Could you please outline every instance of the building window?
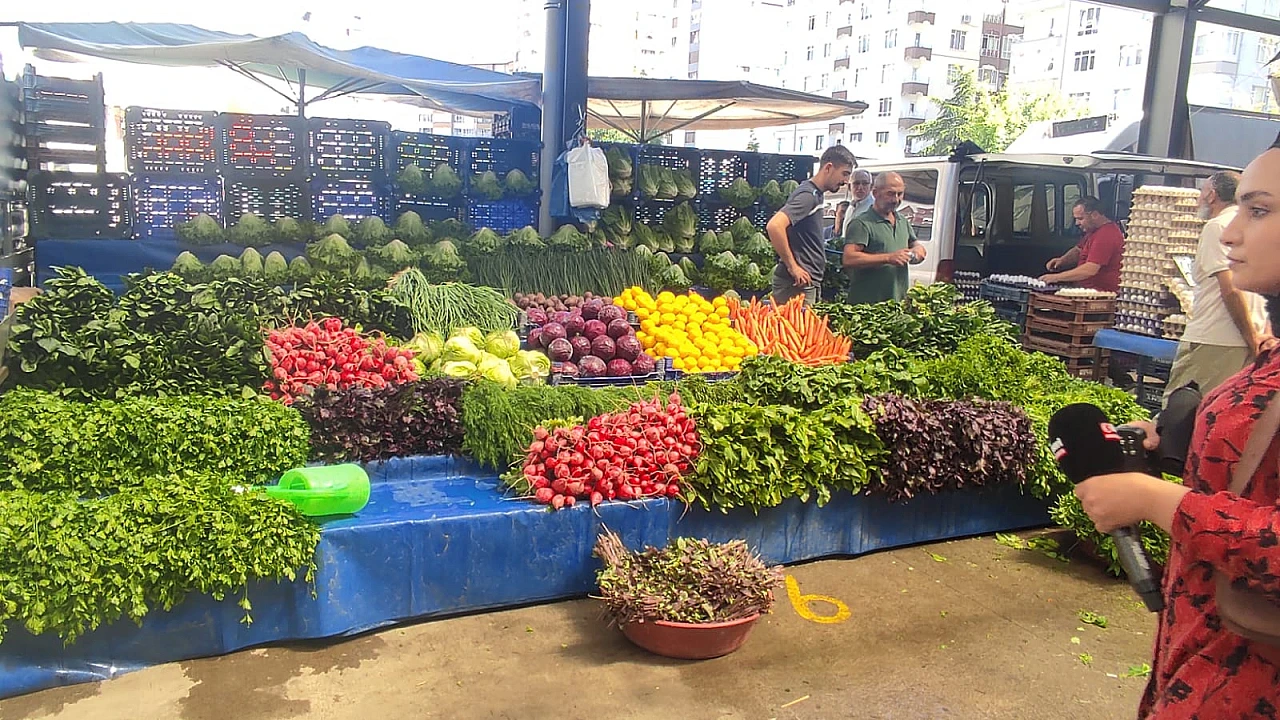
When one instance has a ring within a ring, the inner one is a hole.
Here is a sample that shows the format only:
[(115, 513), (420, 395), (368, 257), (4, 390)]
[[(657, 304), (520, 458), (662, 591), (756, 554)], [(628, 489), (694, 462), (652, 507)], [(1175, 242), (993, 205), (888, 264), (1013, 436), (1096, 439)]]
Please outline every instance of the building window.
[(865, 20), (870, 19), (871, 13), (868, 3), (864, 1), (861, 5), (860, 10), (860, 19)]
[(696, 131), (686, 131), (684, 134), (684, 141), (685, 145), (691, 146), (695, 144), (696, 136)]
[(1077, 32), (1078, 36), (1097, 34), (1101, 8), (1095, 7), (1079, 10), (1079, 26)]
[(832, 47), (831, 43), (825, 43), (823, 49), (823, 57), (825, 58), (830, 57), (831, 53)]
[(1195, 37), (1193, 55), (1197, 57), (1204, 55), (1206, 48), (1206, 39), (1207, 35), (1203, 34), (1199, 34)]
[(882, 66), (881, 83), (883, 84), (889, 82), (889, 78), (891, 77), (894, 66), (893, 64), (886, 64)]
[(994, 86), (998, 86), (999, 82), (999, 73), (994, 67), (984, 66), (979, 69), (978, 77), (979, 81)]
[(821, 76), (821, 79), (819, 87), (821, 89), (828, 87), (829, 79), (829, 74), (824, 72)]
[(1091, 94), (1088, 92), (1079, 92), (1075, 93), (1070, 93), (1067, 98), (1073, 103), (1081, 107), (1089, 106)]
[(1252, 103), (1255, 110), (1264, 112), (1269, 103), (1269, 88), (1264, 85), (1256, 85), (1252, 87)]
[(1277, 40), (1273, 38), (1265, 38), (1259, 38), (1256, 54), (1256, 62), (1260, 64), (1267, 64), (1277, 55)]
[(806, 59), (810, 61), (814, 60), (815, 54), (814, 50), (814, 46), (808, 46), (806, 49)]
[(797, 152), (805, 152), (805, 138), (801, 136), (798, 140), (798, 145)]
[(824, 27), (829, 27), (831, 23), (832, 13), (829, 11), (825, 13), (824, 23)]
[(863, 136), (863, 132), (855, 132), (850, 134), (849, 139), (851, 143), (862, 142)]
[(860, 82), (863, 74), (866, 69), (864, 68), (856, 68), (854, 71), (853, 82), (853, 86), (856, 88), (860, 86)]
[(674, 37), (672, 38), (671, 39), (671, 46), (673, 47), (677, 46), (678, 38)]
[(858, 44), (858, 53), (864, 53), (869, 52), (870, 36), (865, 34), (859, 37)]
[(1117, 89), (1113, 91), (1113, 112), (1119, 112), (1126, 107), (1132, 92), (1130, 88), (1125, 88), (1121, 89)]
[(815, 136), (814, 151), (821, 151), (824, 147), (825, 136), (820, 134)]
[(950, 36), (950, 48), (954, 50), (964, 50), (966, 45), (967, 31), (952, 30)]
[(816, 29), (816, 16), (812, 15), (808, 19), (808, 29), (812, 31)]
[(1073, 70), (1077, 72), (1085, 72), (1093, 70), (1095, 66), (1096, 56), (1096, 51), (1089, 50), (1087, 51), (1078, 51), (1074, 53), (1074, 59)]
[(1226, 32), (1226, 53), (1234, 60), (1238, 59), (1242, 42), (1243, 34), (1239, 31), (1234, 30)]
[(1136, 66), (1142, 65), (1144, 61), (1144, 47), (1139, 45), (1124, 45), (1120, 47), (1119, 61), (1119, 65), (1123, 67)]
[(962, 75), (963, 69), (960, 65), (954, 64), (949, 64), (947, 67), (947, 81), (950, 85), (956, 83)]
[(807, 92), (809, 89), (809, 78), (810, 77), (806, 76), (803, 78), (802, 91)]
[(892, 111), (892, 98), (888, 97), (884, 97), (879, 99), (878, 116), (881, 117), (888, 117)]
[(897, 29), (892, 29), (885, 32), (884, 47), (887, 49), (892, 49), (897, 47)]
[(889, 133), (886, 131), (876, 132), (876, 143), (879, 145), (884, 145), (888, 144), (889, 140)]
[(678, 28), (679, 18), (677, 17), (673, 17), (671, 27), (674, 28)]

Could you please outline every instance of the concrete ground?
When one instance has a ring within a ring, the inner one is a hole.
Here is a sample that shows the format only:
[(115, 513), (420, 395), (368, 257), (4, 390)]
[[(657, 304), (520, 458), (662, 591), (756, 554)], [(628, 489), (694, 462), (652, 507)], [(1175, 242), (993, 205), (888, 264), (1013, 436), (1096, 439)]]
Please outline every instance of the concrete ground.
[[(300, 718), (322, 720), (609, 718), (646, 720), (889, 719), (1109, 720), (1133, 717), (1146, 680), (1138, 675), (1150, 658), (1154, 621), (1124, 584), (1105, 576), (1097, 565), (1077, 558), (1066, 564), (1033, 550), (1012, 548), (986, 537), (789, 567), (790, 591), (781, 591), (775, 612), (762, 621), (742, 650), (724, 658), (696, 663), (665, 660), (644, 653), (601, 622), (598, 604), (583, 600), (397, 627), (336, 643), (271, 646), (226, 656), (158, 666), (105, 682), (50, 690), (0, 702), (3, 720), (70, 719), (117, 720), (270, 720)], [(1106, 629), (1081, 621), (1082, 610), (1105, 616)], [(814, 599), (826, 595), (839, 605)]]

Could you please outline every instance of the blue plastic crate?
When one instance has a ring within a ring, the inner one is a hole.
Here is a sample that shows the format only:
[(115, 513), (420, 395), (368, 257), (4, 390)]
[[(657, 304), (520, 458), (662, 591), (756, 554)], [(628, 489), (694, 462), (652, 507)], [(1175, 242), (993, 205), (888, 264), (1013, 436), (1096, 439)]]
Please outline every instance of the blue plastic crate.
[(199, 214), (208, 215), (221, 223), (224, 217), (222, 179), (217, 176), (150, 174), (136, 174), (132, 176), (131, 189), (134, 211), (134, 231), (139, 238), (172, 239), (176, 237), (174, 230), (176, 224), (193, 219)]
[(529, 226), (536, 226), (539, 207), (535, 199), (514, 198), (495, 201), (470, 200), (468, 204), (467, 223), (477, 230), (486, 227), (500, 234), (504, 234)]
[(541, 148), (537, 142), (483, 138), (468, 139), (467, 156), (467, 178), (488, 171), (494, 171), (501, 181), (511, 171), (517, 169), (536, 182), (538, 177)]
[(217, 141), (216, 114), (211, 111), (191, 111), (135, 107), (126, 108), (125, 125), (125, 140), (127, 164), (130, 172), (211, 174), (217, 171)]
[(387, 220), (390, 213), (391, 195), (385, 186), (364, 178), (324, 178), (313, 178), (310, 182), (310, 200), (314, 218), (318, 223), (335, 214), (354, 219), (376, 216)]
[(594, 388), (611, 387), (626, 387), (643, 385), (652, 382), (667, 381), (676, 379), (675, 371), (671, 365), (671, 358), (657, 358), (655, 372), (642, 376), (613, 377), (575, 378), (553, 373), (547, 381), (551, 386), (567, 385), (575, 385)]
[(38, 171), (30, 173), (28, 188), (30, 228), (30, 237), (35, 240), (56, 239), (124, 238), (131, 236), (133, 215), (130, 200), (130, 181), (126, 174), (88, 174)]
[(265, 177), (286, 177), (299, 178), (306, 175), (306, 162), (308, 150), (308, 136), (305, 118), (293, 116), (260, 115), (233, 113), (222, 113), (217, 116), (219, 165), (219, 170), (226, 175)]
[(771, 180), (775, 180), (780, 184), (788, 180), (800, 182), (812, 176), (816, 162), (816, 158), (806, 155), (798, 156), (760, 153), (757, 157), (757, 162), (752, 175), (748, 178), (753, 187), (761, 187)]
[(389, 123), (377, 121), (311, 118), (308, 122), (310, 157), (310, 170), (316, 174), (355, 177), (383, 180), (386, 175), (386, 152), (392, 127)]
[[(14, 269), (9, 267), (0, 267), (0, 320), (2, 320), (7, 316), (10, 305), (11, 295), (11, 291), (14, 280)], [(0, 347), (0, 357), (3, 357), (3, 347)]]
[(711, 201), (720, 201), (719, 191), (730, 186), (738, 179), (750, 181), (749, 169), (758, 162), (756, 153), (716, 150), (702, 150), (695, 179), (699, 199)]
[(412, 211), (417, 213), (424, 222), (454, 219), (465, 222), (467, 215), (467, 204), (462, 201), (449, 201), (408, 196), (400, 196), (394, 199), (393, 219), (406, 212)]
[(304, 182), (277, 178), (235, 178), (229, 177), (224, 179), (224, 199), (225, 214), (229, 225), (245, 213), (252, 213), (270, 221), (285, 217), (299, 219), (311, 217), (309, 190)]

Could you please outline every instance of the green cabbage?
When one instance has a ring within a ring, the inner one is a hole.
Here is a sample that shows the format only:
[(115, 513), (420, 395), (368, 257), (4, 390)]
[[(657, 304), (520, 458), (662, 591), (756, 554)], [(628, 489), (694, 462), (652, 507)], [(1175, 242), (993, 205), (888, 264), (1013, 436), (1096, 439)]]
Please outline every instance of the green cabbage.
[(504, 183), (507, 191), (514, 196), (522, 196), (529, 195), (537, 189), (536, 183), (527, 176), (519, 169), (514, 169), (507, 173)]
[(588, 249), (588, 239), (573, 224), (564, 224), (547, 240), (547, 245), (553, 249), (567, 251), (582, 251)]
[(482, 228), (468, 239), (465, 246), (468, 250), (476, 254), (491, 254), (496, 252), (503, 244), (503, 238), (489, 228)]
[(292, 244), (301, 243), (305, 242), (308, 238), (304, 226), (297, 220), (290, 217), (280, 217), (275, 220), (272, 228), (277, 242)]
[(428, 247), (422, 255), (421, 262), (423, 269), (431, 271), (433, 277), (449, 276), (458, 272), (465, 267), (465, 262), (459, 253), (455, 244), (448, 240), (443, 240)]
[(273, 284), (281, 284), (287, 279), (289, 274), (287, 262), (282, 254), (277, 251), (273, 251), (266, 256), (263, 262), (263, 274), (266, 281)]
[(512, 232), (506, 238), (507, 246), (534, 249), (545, 249), (546, 245), (537, 231), (531, 227), (528, 226)]
[(445, 199), (451, 199), (459, 195), (462, 190), (462, 182), (457, 173), (447, 163), (441, 163), (433, 170), (429, 185), (430, 194)]
[(393, 235), (411, 247), (417, 247), (429, 242), (431, 236), (421, 218), (416, 212), (407, 211), (397, 218), (393, 231)]
[(336, 214), (329, 217), (325, 222), (319, 232), (321, 238), (335, 234), (341, 236), (344, 240), (352, 236), (352, 229), (347, 218), (339, 214)]
[(536, 351), (527, 351), (521, 350), (507, 360), (514, 375), (519, 379), (532, 378), (544, 378), (550, 375), (551, 361), (544, 353)]
[(413, 251), (402, 241), (398, 239), (379, 247), (372, 248), (367, 251), (367, 256), (378, 265), (393, 271), (397, 271), (413, 265), (416, 259)]
[(241, 271), (244, 277), (249, 278), (257, 278), (262, 276), (264, 272), (264, 266), (263, 259), (260, 253), (252, 247), (247, 247), (241, 254), (239, 258), (241, 265)]
[(432, 363), (439, 359), (443, 351), (444, 341), (439, 334), (432, 332), (421, 332), (414, 336), (405, 346), (415, 352), (415, 357), (426, 363)]
[(302, 256), (297, 256), (288, 264), (288, 270), (289, 278), (296, 282), (302, 282), (307, 280), (313, 275), (313, 268), (307, 259)]
[(503, 196), (503, 188), (496, 174), (492, 171), (487, 171), (473, 176), (471, 184), (471, 197), (479, 196), (492, 201), (500, 200)]
[(490, 353), (500, 358), (510, 358), (520, 350), (520, 338), (514, 331), (508, 330), (506, 331), (496, 331), (488, 335), (485, 340), (485, 350)]
[(478, 375), (508, 388), (515, 388), (518, 384), (518, 380), (506, 360), (492, 356), (488, 356), (479, 363), (477, 367)]
[(211, 276), (215, 279), (225, 279), (238, 276), (241, 272), (241, 264), (238, 258), (227, 255), (219, 255), (210, 265)]
[(478, 327), (472, 326), (458, 328), (453, 332), (452, 337), (464, 337), (471, 341), (474, 346), (478, 348), (484, 348), (486, 341), (485, 335)]
[(208, 272), (206, 268), (195, 255), (188, 251), (184, 251), (178, 255), (170, 270), (189, 282), (201, 282), (208, 278)]
[(475, 376), (477, 368), (475, 363), (467, 361), (446, 361), (441, 364), (440, 370), (444, 375), (456, 378), (465, 379), (471, 378)]
[(308, 244), (305, 251), (307, 259), (316, 267), (332, 272), (345, 272), (353, 270), (361, 257), (347, 242), (341, 235), (335, 233), (329, 235), (318, 241)]
[(420, 167), (415, 164), (409, 164), (397, 175), (396, 181), (401, 192), (412, 195), (424, 195), (427, 191), (427, 177)]
[(444, 343), (441, 355), (441, 359), (446, 363), (461, 361), (474, 364), (479, 362), (482, 358), (483, 353), (472, 339), (464, 335), (456, 335)]
[(273, 241), (273, 231), (270, 225), (260, 217), (251, 213), (245, 213), (227, 232), (227, 237), (230, 242), (245, 247), (260, 247), (268, 245)]
[(357, 243), (365, 247), (374, 247), (383, 245), (392, 239), (392, 233), (381, 218), (376, 216), (371, 216), (362, 219), (357, 223), (353, 231), (354, 239)]
[(221, 243), (223, 239), (223, 230), (220, 224), (209, 215), (201, 213), (190, 221), (178, 223), (175, 227), (176, 235), (181, 242), (192, 245), (212, 245)]

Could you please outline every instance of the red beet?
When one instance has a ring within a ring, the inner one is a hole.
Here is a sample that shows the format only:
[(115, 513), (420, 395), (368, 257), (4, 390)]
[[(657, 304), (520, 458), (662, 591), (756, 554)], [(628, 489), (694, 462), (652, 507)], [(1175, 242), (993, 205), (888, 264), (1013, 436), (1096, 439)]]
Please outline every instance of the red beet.
[(607, 362), (615, 357), (616, 353), (616, 344), (609, 336), (600, 336), (591, 341), (591, 354)]
[(607, 374), (611, 377), (624, 377), (632, 375), (632, 365), (627, 361), (619, 358), (610, 361), (607, 366)]
[(604, 360), (594, 355), (587, 355), (579, 360), (579, 366), (582, 377), (587, 378), (604, 376), (607, 371), (607, 367)]
[(571, 345), (573, 350), (572, 360), (579, 360), (583, 357), (592, 353), (592, 342), (582, 335), (578, 335), (568, 339)]
[(600, 308), (596, 318), (607, 324), (615, 320), (621, 319), (625, 320), (626, 316), (626, 311), (621, 307), (614, 305), (605, 305)]
[(643, 349), (637, 337), (631, 333), (618, 338), (615, 342), (616, 352), (617, 357), (630, 362), (635, 360), (639, 355)]
[(616, 319), (609, 322), (607, 328), (607, 334), (612, 338), (617, 339), (633, 333), (633, 330), (628, 322), (624, 319)]

